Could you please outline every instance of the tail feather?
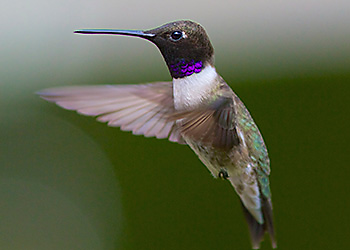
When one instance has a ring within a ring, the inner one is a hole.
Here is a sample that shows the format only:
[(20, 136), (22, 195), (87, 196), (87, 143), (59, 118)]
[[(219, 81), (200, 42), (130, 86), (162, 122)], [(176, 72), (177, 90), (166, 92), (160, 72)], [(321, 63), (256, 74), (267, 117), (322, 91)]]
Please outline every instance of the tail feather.
[(274, 227), (273, 220), (272, 205), (271, 200), (268, 200), (263, 198), (262, 205), (262, 209), (264, 217), (264, 222), (266, 226), (267, 231), (269, 235), (271, 242), (273, 248), (277, 248), (277, 242), (276, 240)]
[(247, 222), (250, 233), (251, 240), (252, 242), (252, 248), (255, 249), (259, 249), (260, 247), (260, 242), (262, 241), (266, 231), (268, 232), (271, 240), (272, 247), (275, 248), (277, 247), (275, 236), (274, 228), (273, 224), (272, 209), (271, 201), (263, 198), (261, 206), (264, 218), (264, 222), (265, 223), (261, 224), (256, 220), (242, 203), (242, 206), (245, 218)]

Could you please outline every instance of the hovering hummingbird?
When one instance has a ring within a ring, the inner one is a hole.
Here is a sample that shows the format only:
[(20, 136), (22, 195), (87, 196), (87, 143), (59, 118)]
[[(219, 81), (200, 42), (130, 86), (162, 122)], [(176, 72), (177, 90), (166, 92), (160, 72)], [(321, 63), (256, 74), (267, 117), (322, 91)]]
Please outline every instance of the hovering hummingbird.
[(230, 181), (240, 198), (250, 233), (253, 248), (258, 249), (266, 231), (269, 233), (273, 248), (277, 248), (273, 225), (271, 195), (268, 177), (270, 173), (269, 158), (263, 139), (257, 127), (245, 106), (220, 75), (218, 75), (214, 66), (214, 51), (208, 36), (203, 27), (194, 21), (183, 20), (168, 23), (156, 28), (148, 30), (125, 30), (91, 29), (76, 30), (75, 33), (89, 34), (125, 35), (143, 38), (155, 44), (163, 56), (172, 77), (172, 81), (132, 85), (78, 86), (47, 89), (37, 93), (43, 98), (69, 110), (75, 110), (82, 115), (97, 116), (99, 121), (108, 122), (108, 126), (119, 127), (125, 131), (132, 131), (133, 134), (159, 138), (168, 138), (170, 141), (189, 145), (215, 178), (219, 177)]

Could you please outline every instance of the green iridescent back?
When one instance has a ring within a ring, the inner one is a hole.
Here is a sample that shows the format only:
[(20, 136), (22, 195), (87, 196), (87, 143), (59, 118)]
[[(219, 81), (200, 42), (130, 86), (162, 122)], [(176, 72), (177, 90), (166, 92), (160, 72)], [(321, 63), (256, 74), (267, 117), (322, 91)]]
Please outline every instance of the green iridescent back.
[(262, 192), (265, 197), (270, 198), (271, 196), (268, 177), (270, 173), (270, 162), (265, 144), (258, 128), (254, 121), (250, 115), (249, 112), (242, 102), (241, 102), (237, 96), (235, 102), (238, 104), (236, 108), (237, 115), (239, 116), (237, 120), (237, 125), (241, 128), (244, 133), (246, 143), (249, 150), (250, 157), (253, 163), (256, 167), (256, 171), (258, 178), (259, 184)]

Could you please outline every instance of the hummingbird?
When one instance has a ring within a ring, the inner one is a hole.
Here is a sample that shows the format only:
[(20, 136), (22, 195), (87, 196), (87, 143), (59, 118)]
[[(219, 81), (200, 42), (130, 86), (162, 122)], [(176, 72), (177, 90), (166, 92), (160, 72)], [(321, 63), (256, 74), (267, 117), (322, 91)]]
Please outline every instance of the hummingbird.
[(37, 93), (44, 99), (54, 103), (68, 110), (74, 110), (84, 115), (97, 117), (98, 121), (108, 123), (108, 126), (117, 127), (124, 131), (132, 131), (133, 134), (147, 137), (166, 138), (171, 141), (182, 144), (186, 144), (193, 150), (215, 178), (219, 178), (227, 180), (231, 183), (240, 199), (250, 234), (253, 249), (259, 249), (266, 231), (269, 235), (273, 249), (277, 247), (273, 222), (271, 195), (269, 184), (270, 162), (265, 144), (258, 128), (244, 104), (217, 72), (214, 66), (214, 49), (204, 28), (198, 23), (188, 20), (181, 20), (168, 23), (156, 28), (145, 30), (85, 29), (73, 31), (74, 33), (84, 34), (121, 35), (143, 38), (155, 44), (161, 53), (172, 77), (172, 81), (129, 85), (112, 85), (59, 87), (43, 90)]

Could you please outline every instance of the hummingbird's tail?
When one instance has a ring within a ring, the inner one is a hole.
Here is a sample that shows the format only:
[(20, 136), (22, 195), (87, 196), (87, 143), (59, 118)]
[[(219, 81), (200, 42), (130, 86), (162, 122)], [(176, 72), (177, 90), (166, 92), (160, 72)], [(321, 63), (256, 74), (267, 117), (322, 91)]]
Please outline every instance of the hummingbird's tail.
[(275, 236), (273, 223), (272, 208), (271, 198), (264, 195), (261, 189), (261, 186), (257, 178), (253, 175), (254, 171), (252, 168), (248, 168), (242, 175), (238, 175), (229, 177), (229, 180), (235, 189), (240, 198), (242, 205), (244, 213), (248, 226), (250, 233), (252, 244), (253, 249), (260, 249), (260, 243), (263, 239), (265, 232), (269, 233), (273, 249), (277, 247)]
[(263, 239), (265, 232), (268, 232), (271, 242), (273, 248), (277, 248), (273, 223), (272, 208), (271, 200), (269, 200), (262, 196), (261, 201), (261, 208), (264, 220), (262, 224), (257, 221), (254, 217), (242, 203), (243, 212), (247, 222), (250, 233), (252, 244), (252, 248), (255, 249), (259, 249), (260, 247), (260, 243)]

